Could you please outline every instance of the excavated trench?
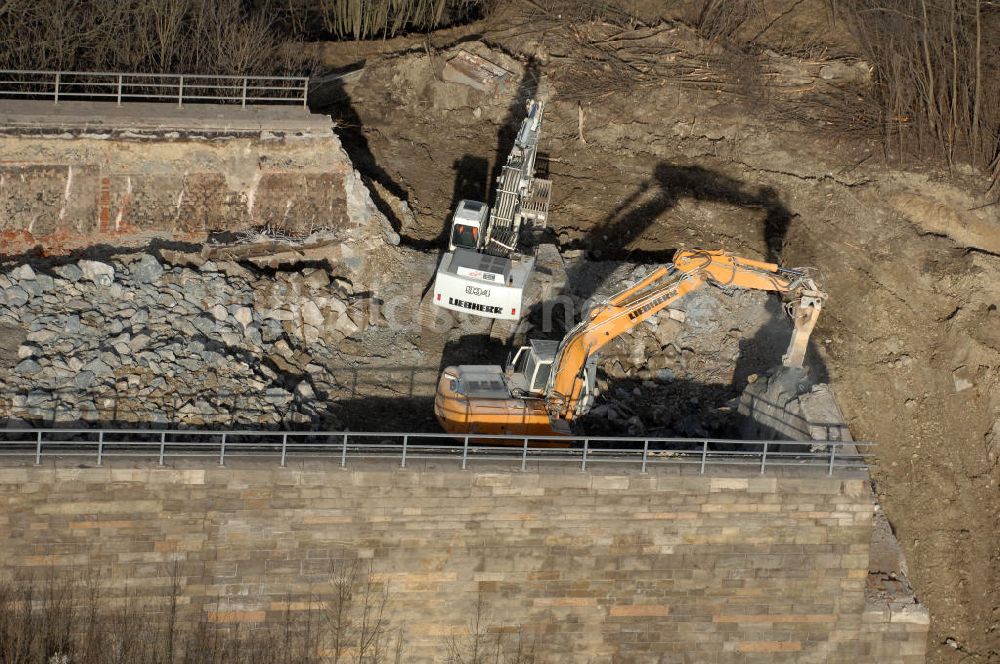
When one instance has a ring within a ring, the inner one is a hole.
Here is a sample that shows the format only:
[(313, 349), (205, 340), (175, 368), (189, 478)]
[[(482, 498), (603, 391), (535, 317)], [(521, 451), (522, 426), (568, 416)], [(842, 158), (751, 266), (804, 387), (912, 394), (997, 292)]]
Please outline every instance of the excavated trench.
[[(652, 321), (615, 341), (601, 353), (599, 386), (602, 394), (592, 412), (578, 423), (584, 432), (602, 435), (739, 438), (747, 420), (737, 412), (737, 401), (748, 383), (779, 367), (793, 328), (776, 295), (708, 289), (692, 294)], [(559, 340), (580, 318), (591, 300), (600, 300), (638, 281), (654, 267), (670, 262), (674, 248), (643, 249), (629, 246), (641, 233), (640, 225), (678, 203), (667, 194), (665, 182), (681, 176), (685, 193), (705, 190), (726, 203), (766, 207), (766, 232), (777, 236), (793, 216), (770, 193), (744, 193), (742, 184), (700, 167), (662, 167), (654, 176), (664, 179), (658, 188), (643, 182), (628, 202), (589, 230), (558, 222), (544, 240), (557, 246), (566, 272), (567, 286), (561, 304), (545, 303), (530, 310), (513, 343), (518, 344), (529, 338)], [(399, 231), (402, 246), (414, 251), (417, 263), (436, 264), (445, 248), (451, 205), (464, 198), (484, 200), (488, 196), (489, 156), (461, 158), (453, 162), (454, 190), (448, 202), (436, 197), (429, 206), (412, 207), (415, 192), (396, 182), (375, 158), (367, 133), (384, 140), (381, 131), (367, 132), (346, 92), (327, 110), (340, 120), (338, 131), (344, 146), (372, 191), (374, 202)], [(445, 335), (441, 367), (457, 364), (503, 364), (513, 347), (489, 336), (489, 321), (455, 314)], [(808, 359), (811, 382), (820, 383), (828, 377), (822, 361), (811, 352)], [(509, 149), (508, 126), (501, 128), (497, 150)], [(584, 189), (599, 184), (597, 179), (578, 178), (572, 185)], [(543, 160), (539, 174), (559, 178)], [(421, 220), (427, 216), (438, 219), (439, 229)], [(516, 111), (508, 111), (505, 121), (520, 121)], [(780, 236), (774, 251), (765, 252), (770, 256), (780, 249)]]
[[(471, 101), (453, 109), (442, 84), (434, 79), (428, 57), (407, 56), (384, 66), (371, 64), (357, 82), (328, 93), (323, 108), (338, 121), (337, 132), (381, 210), (392, 223), (417, 264), (436, 264), (445, 247), (450, 211), (463, 198), (487, 200), (498, 162), (507, 155), (523, 113), (522, 103), (497, 96), (476, 107)], [(776, 295), (707, 289), (692, 294), (650, 322), (616, 340), (601, 352), (599, 386), (602, 394), (592, 412), (579, 423), (582, 430), (593, 434), (739, 438), (746, 419), (736, 411), (738, 398), (750, 381), (778, 367), (791, 334), (791, 325)], [(680, 237), (672, 240), (647, 232), (661, 215), (699, 200), (740, 209), (752, 209), (761, 220), (761, 242), (751, 256), (774, 258), (780, 251), (784, 233), (793, 215), (769, 186), (753, 186), (694, 163), (682, 165), (661, 161), (638, 187), (630, 173), (619, 173), (622, 182), (611, 182), (587, 159), (576, 172), (544, 148), (554, 140), (544, 124), (538, 173), (557, 182), (551, 225), (545, 241), (555, 244), (562, 257), (567, 283), (559, 304), (543, 303), (533, 308), (513, 342), (522, 343), (526, 338), (559, 339), (582, 315), (590, 301), (602, 299), (641, 279), (652, 268), (669, 262), (675, 249), (686, 244)], [(503, 364), (512, 347), (489, 336), (489, 321), (456, 314), (445, 325), (441, 366), (476, 363)], [(403, 124), (431, 132), (430, 121), (417, 119), (427, 95), (443, 108), (437, 122), (455, 124), (455, 134), (431, 142), (423, 132), (402, 129)], [(520, 82), (512, 95), (516, 101), (538, 93), (540, 74), (498, 53), (477, 50), (517, 71)], [(579, 197), (597, 199), (588, 216), (607, 208), (604, 216), (588, 224), (574, 219)], [(812, 382), (826, 380), (825, 366), (814, 352), (808, 356)], [(420, 349), (430, 351), (437, 338), (422, 332)], [(396, 88), (402, 78), (418, 77), (409, 92)], [(432, 269), (422, 268), (423, 288), (429, 287)], [(466, 113), (483, 118), (481, 122), (458, 119)], [(405, 156), (398, 151), (401, 140), (411, 144)], [(478, 153), (450, 156), (475, 147)], [(550, 131), (561, 139), (559, 125)], [(397, 95), (411, 103), (402, 107)]]

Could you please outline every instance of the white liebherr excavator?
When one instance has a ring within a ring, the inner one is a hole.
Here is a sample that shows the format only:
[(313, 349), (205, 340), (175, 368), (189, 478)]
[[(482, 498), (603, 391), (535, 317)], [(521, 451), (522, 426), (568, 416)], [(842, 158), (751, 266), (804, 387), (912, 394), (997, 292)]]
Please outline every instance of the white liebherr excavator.
[(460, 201), (453, 216), (449, 237), (449, 248), (439, 264), (430, 294), (434, 305), (456, 311), (501, 320), (518, 321), (524, 313), (524, 291), (534, 269), (541, 232), (546, 227), (551, 193), (551, 181), (535, 177), (535, 166), (544, 107), (540, 100), (530, 100), (527, 117), (523, 120), (512, 150), (499, 176), (492, 210), (484, 202), (465, 200)]

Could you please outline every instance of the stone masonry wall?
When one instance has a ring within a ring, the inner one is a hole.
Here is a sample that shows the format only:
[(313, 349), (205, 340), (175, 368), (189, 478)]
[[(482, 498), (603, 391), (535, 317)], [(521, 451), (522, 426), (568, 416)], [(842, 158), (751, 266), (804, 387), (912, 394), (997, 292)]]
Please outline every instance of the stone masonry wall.
[(406, 636), (406, 662), (439, 662), (449, 641), (465, 637), (481, 597), (490, 633), (528, 631), (537, 638), (538, 662), (922, 662), (922, 628), (865, 617), (865, 582), (868, 572), (873, 502), (867, 480), (815, 477), (711, 477), (670, 474), (607, 474), (546, 466), (544, 472), (462, 471), (429, 465), (401, 470), (373, 464), (347, 470), (316, 464), (309, 467), (161, 468), (8, 467), (0, 471), (0, 575), (100, 572), (110, 595), (130, 590), (151, 597), (168, 592), (174, 562), (186, 612), (205, 612), (212, 621), (253, 623), (279, 618), (284, 612), (316, 609), (331, 593), (330, 573), (337, 560), (360, 558), (371, 566), (375, 583), (389, 585), (388, 620)]
[(894, 612), (885, 608), (869, 605), (864, 612), (859, 640), (865, 643), (866, 656), (863, 660), (877, 663), (884, 662), (921, 663), (925, 661), (929, 616), (924, 607), (910, 607)]
[(296, 137), (230, 137), (223, 139), (155, 137), (138, 140), (120, 136), (62, 138), (25, 135), (0, 135), (0, 255), (40, 244), (48, 250), (102, 243), (119, 244), (123, 236), (136, 235), (199, 240), (211, 231), (235, 231), (267, 225), (290, 233), (305, 234), (317, 228), (342, 229), (365, 223), (348, 203), (350, 187), (362, 186), (331, 128), (326, 134)]

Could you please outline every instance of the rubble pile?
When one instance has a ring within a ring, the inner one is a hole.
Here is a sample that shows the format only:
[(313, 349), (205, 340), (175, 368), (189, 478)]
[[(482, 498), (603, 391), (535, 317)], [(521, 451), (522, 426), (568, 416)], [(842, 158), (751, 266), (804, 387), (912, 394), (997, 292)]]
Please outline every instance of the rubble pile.
[[(716, 289), (705, 289), (691, 293), (664, 312), (615, 340), (602, 353), (604, 369), (610, 378), (630, 378), (668, 382), (676, 378), (718, 383), (732, 383), (743, 353), (753, 351), (753, 339), (772, 322), (775, 306), (769, 301), (774, 297), (758, 291), (736, 291), (726, 294)], [(790, 327), (783, 315), (776, 323), (790, 331)]]
[(234, 262), (205, 260), (197, 255), (163, 251), (176, 266), (148, 254), (134, 254), (106, 262), (83, 260), (58, 266), (46, 274), (24, 264), (0, 276), (0, 328), (20, 337), (12, 370), (0, 373), (0, 393), (7, 402), (0, 405), (9, 418), (36, 423), (134, 423), (138, 425), (237, 425), (335, 428), (341, 424), (334, 407), (316, 394), (335, 381), (318, 357), (371, 324), (368, 308), (354, 294), (351, 282), (318, 267), (261, 275)]
[[(739, 423), (735, 400), (742, 388), (759, 373), (779, 364), (792, 329), (778, 297), (761, 291), (727, 290), (708, 287), (692, 292), (656, 316), (613, 341), (601, 351), (600, 360), (602, 397), (586, 419), (588, 431), (599, 434), (614, 434), (700, 437), (736, 435)], [(650, 267), (624, 264), (612, 269), (604, 284), (633, 284), (647, 275)], [(601, 287), (595, 287), (600, 296), (610, 295)]]

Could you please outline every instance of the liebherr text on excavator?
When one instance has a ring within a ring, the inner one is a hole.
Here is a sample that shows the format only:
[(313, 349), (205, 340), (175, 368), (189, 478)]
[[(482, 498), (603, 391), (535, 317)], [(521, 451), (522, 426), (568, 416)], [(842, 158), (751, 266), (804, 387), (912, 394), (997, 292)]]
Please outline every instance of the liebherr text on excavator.
[(786, 309), (794, 321), (794, 332), (783, 359), (784, 366), (802, 367), (808, 342), (826, 297), (804, 270), (783, 268), (775, 264), (738, 257), (724, 251), (688, 250), (677, 252), (672, 263), (654, 270), (649, 276), (594, 307), (560, 342), (532, 340), (514, 354), (507, 367), (464, 365), (447, 367), (439, 378), (435, 399), (435, 415), (448, 433), (466, 434), (569, 435), (571, 422), (589, 411), (596, 397), (595, 380), (597, 354), (601, 348), (618, 336), (640, 324), (689, 293), (707, 284), (720, 288), (774, 291), (786, 298)]

